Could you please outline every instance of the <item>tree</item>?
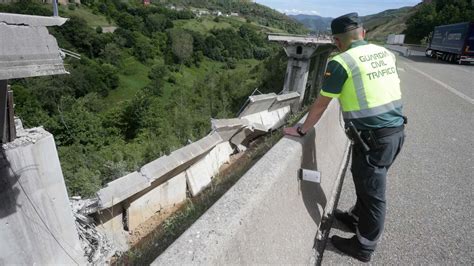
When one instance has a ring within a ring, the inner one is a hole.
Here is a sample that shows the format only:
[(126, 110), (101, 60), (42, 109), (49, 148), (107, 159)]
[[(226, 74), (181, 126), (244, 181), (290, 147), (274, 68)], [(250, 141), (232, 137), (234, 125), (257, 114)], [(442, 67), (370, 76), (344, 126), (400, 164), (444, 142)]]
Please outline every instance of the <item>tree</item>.
[(173, 54), (177, 60), (178, 63), (184, 63), (192, 57), (193, 53), (193, 36), (184, 30), (180, 29), (175, 29), (170, 31), (171, 46)]

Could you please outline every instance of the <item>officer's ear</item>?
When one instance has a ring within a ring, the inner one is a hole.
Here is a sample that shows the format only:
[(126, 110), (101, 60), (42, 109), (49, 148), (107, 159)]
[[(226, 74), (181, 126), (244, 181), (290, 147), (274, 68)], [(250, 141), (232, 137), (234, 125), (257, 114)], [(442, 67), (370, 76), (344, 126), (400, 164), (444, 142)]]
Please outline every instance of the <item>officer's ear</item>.
[(333, 36), (333, 40), (336, 46), (339, 50), (342, 50), (342, 43), (339, 37), (337, 37)]

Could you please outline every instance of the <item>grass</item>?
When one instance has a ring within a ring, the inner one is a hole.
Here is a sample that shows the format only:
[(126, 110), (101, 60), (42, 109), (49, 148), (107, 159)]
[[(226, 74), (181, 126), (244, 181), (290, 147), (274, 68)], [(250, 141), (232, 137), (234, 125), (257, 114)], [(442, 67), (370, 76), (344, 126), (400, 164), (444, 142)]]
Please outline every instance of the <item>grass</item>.
[(108, 106), (130, 99), (135, 95), (136, 91), (140, 89), (145, 87), (150, 81), (148, 75), (150, 68), (136, 60), (132, 55), (124, 60), (123, 65), (122, 71), (119, 75), (119, 87), (109, 93), (109, 95), (105, 98), (105, 102), (110, 104)]
[(62, 6), (60, 9), (60, 15), (66, 17), (68, 17), (74, 15), (82, 18), (86, 20), (89, 26), (95, 29), (97, 26), (106, 27), (114, 26), (116, 25), (112, 22), (108, 22), (106, 17), (102, 15), (94, 14), (92, 10), (87, 7), (83, 5), (81, 5), (72, 10), (71, 10), (66, 7)]
[(231, 24), (222, 20), (220, 22), (216, 22), (209, 18), (206, 17), (201, 19), (183, 20), (178, 20), (174, 21), (175, 28), (176, 27), (181, 28), (201, 33), (201, 34), (208, 35), (212, 29), (220, 29), (231, 28), (232, 26)]

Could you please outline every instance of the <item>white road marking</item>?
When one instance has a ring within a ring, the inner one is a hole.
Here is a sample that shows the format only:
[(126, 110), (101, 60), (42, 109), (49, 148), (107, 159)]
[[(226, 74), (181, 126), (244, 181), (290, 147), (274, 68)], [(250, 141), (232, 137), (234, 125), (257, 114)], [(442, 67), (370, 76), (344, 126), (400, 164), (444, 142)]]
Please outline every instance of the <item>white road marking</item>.
[(474, 99), (473, 99), (459, 91), (452, 87), (446, 84), (439, 80), (434, 78), (430, 75), (412, 66), (407, 65), (405, 66), (409, 68), (420, 74), (426, 77), (434, 82), (438, 84), (452, 93), (467, 101), (469, 103), (474, 105)]
[(405, 69), (400, 67), (397, 67), (397, 70), (403, 72), (405, 72)]

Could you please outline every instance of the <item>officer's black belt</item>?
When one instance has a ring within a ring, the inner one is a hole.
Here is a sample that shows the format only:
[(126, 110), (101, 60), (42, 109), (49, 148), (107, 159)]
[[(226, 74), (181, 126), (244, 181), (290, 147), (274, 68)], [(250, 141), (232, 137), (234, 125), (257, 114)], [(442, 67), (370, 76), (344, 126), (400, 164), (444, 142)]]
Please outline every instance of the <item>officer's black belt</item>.
[(404, 130), (405, 126), (406, 125), (402, 125), (398, 127), (389, 127), (376, 129), (368, 130), (361, 130), (361, 134), (362, 136), (366, 136), (370, 134), (370, 131), (377, 139), (381, 138), (386, 137)]

